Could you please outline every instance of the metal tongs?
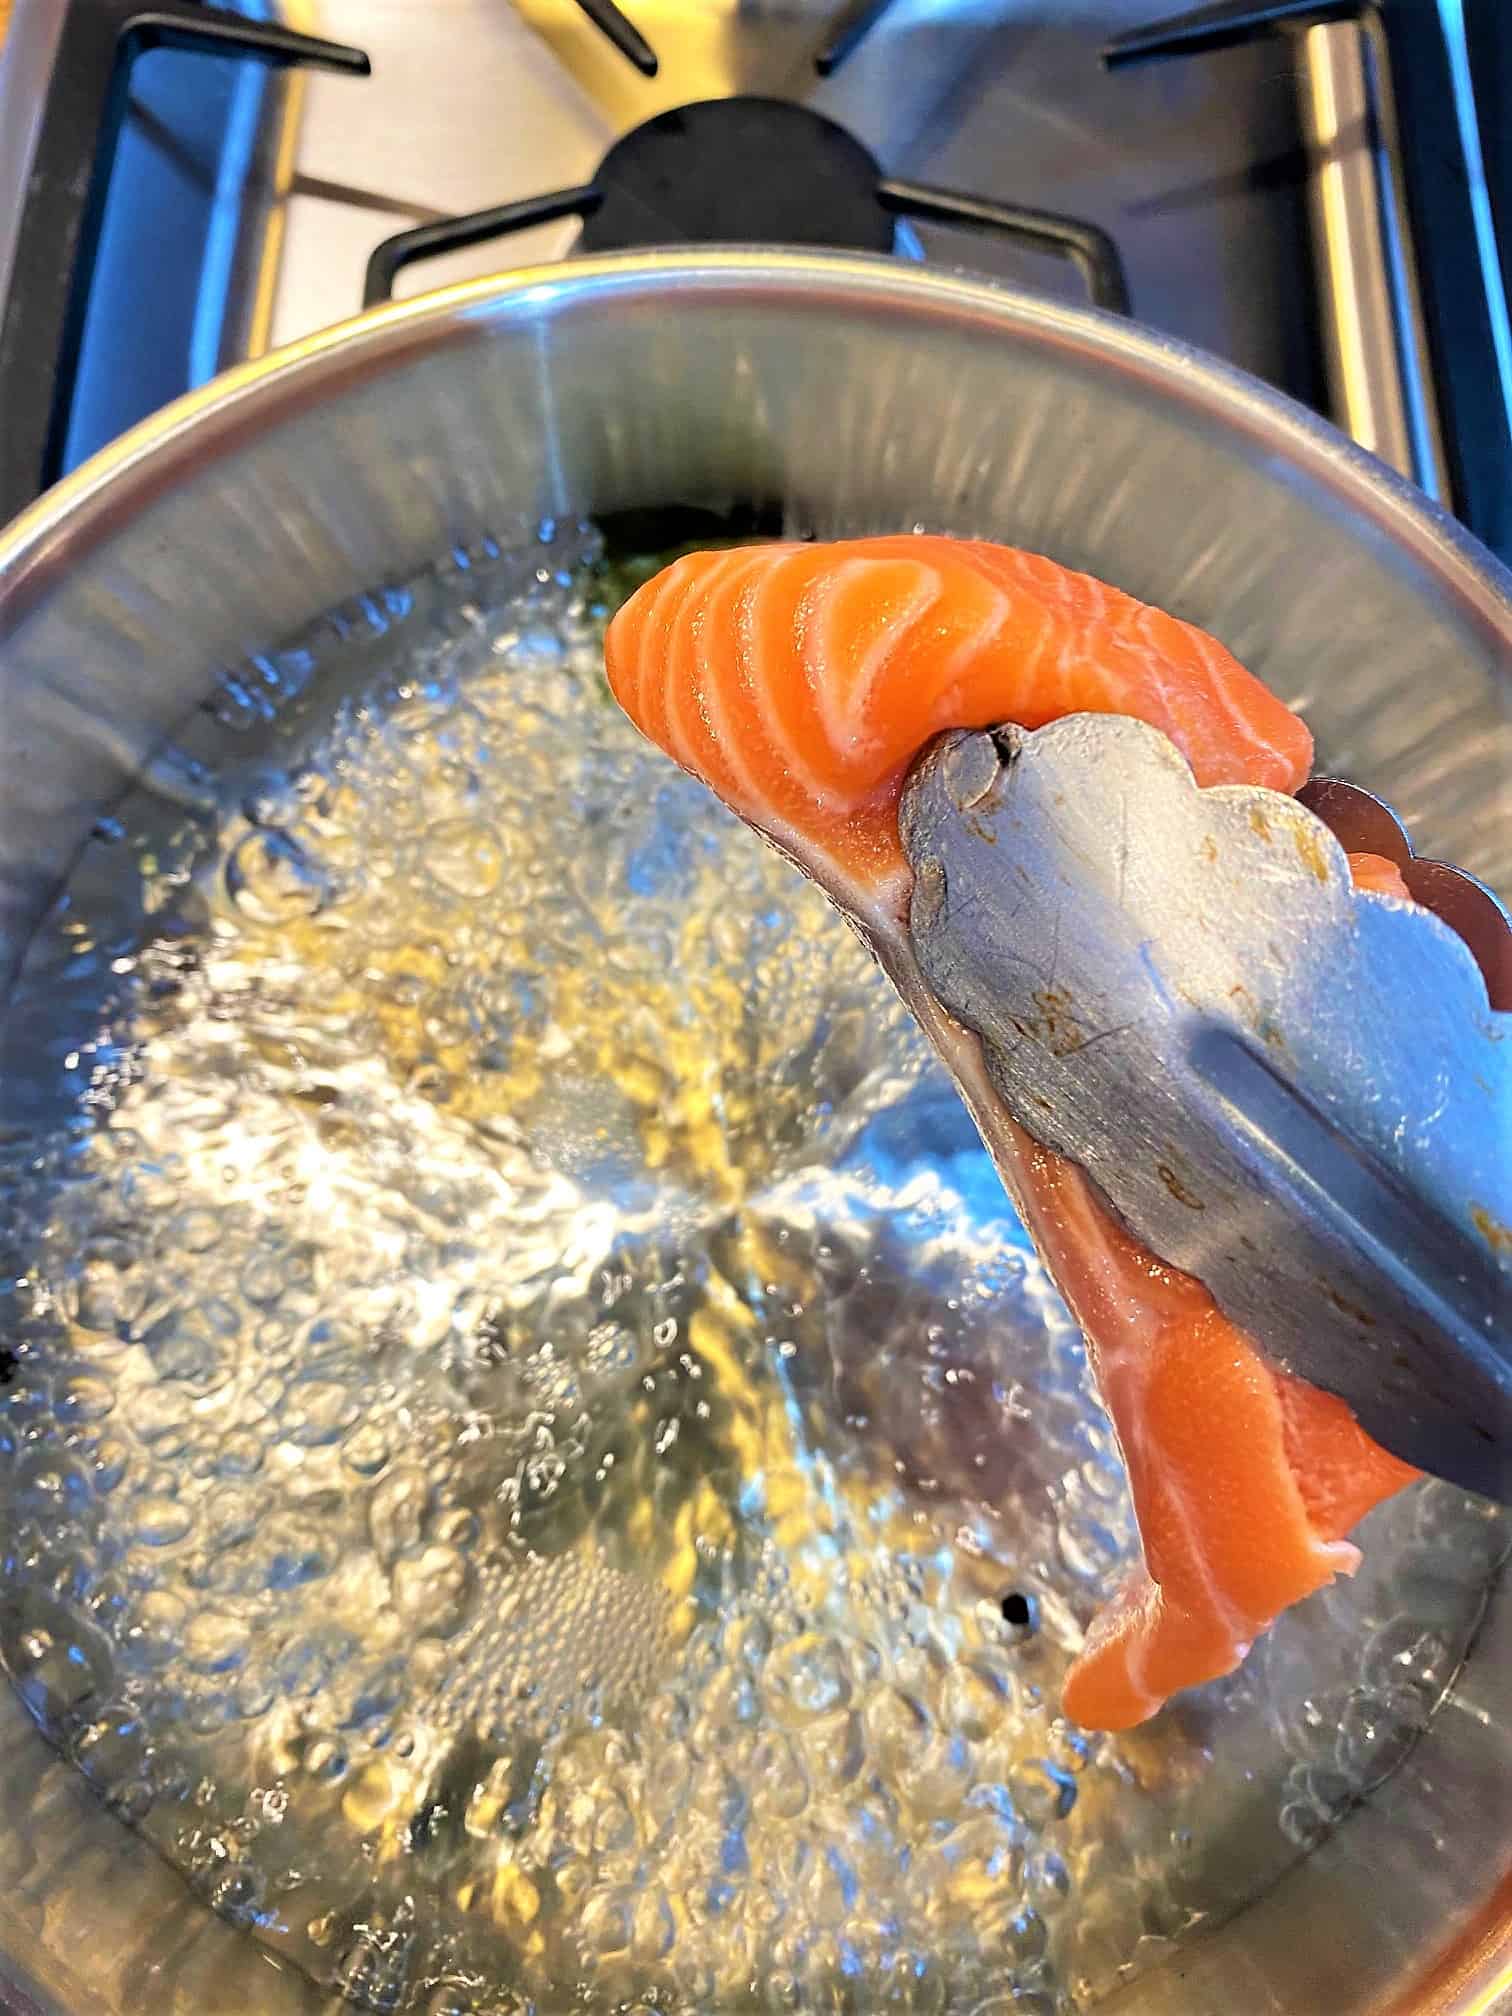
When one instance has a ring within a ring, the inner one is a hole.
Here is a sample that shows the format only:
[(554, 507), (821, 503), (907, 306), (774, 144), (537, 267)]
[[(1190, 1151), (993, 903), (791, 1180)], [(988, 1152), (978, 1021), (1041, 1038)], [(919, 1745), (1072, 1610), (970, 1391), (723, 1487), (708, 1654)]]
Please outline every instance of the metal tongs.
[[(940, 1005), (979, 1039), (991, 1088), (1024, 1131), (1082, 1165), (1129, 1229), (1164, 1261), (1197, 1277), (1274, 1362), (1346, 1400), (1375, 1439), (1412, 1464), (1490, 1496), (1512, 1501), (1512, 928), (1492, 892), (1462, 872), (1417, 858), (1391, 809), (1354, 786), (1321, 780), (1297, 798), (1250, 786), (1199, 789), (1185, 760), (1159, 731), (1124, 717), (1077, 715), (1031, 733), (1013, 728), (950, 734), (924, 753), (905, 790), (901, 834), (915, 876), (906, 930), (921, 975)], [(1356, 891), (1345, 850), (1383, 853), (1399, 864), (1416, 903)]]

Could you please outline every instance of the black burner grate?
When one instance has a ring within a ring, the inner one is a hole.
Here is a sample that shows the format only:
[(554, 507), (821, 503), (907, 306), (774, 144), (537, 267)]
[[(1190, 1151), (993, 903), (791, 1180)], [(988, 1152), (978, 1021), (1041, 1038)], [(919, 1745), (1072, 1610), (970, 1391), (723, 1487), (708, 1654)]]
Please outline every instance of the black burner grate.
[(1079, 267), (1094, 303), (1118, 314), (1130, 310), (1127, 285), (1116, 246), (1101, 229), (1079, 220), (886, 177), (869, 151), (839, 125), (802, 105), (751, 95), (692, 104), (657, 116), (629, 132), (610, 149), (591, 184), (407, 230), (381, 243), (367, 265), (364, 306), (389, 300), (398, 273), (411, 264), (575, 214), (585, 220), (579, 250), (597, 252), (691, 244), (752, 243), (818, 246), (864, 252), (890, 252), (899, 218), (993, 230), (1064, 257)]
[(659, 64), (656, 52), (634, 24), (612, 0), (577, 0), (581, 10), (627, 60), (647, 78), (657, 76)]
[[(856, 51), (894, 0), (848, 0), (824, 30), (822, 41), (813, 59), (816, 72), (823, 77), (829, 77)], [(613, 0), (576, 0), (582, 12), (629, 62), (648, 78), (658, 75), (659, 65), (657, 54), (638, 28)]]
[(306, 64), (367, 76), (369, 59), (359, 50), (183, 0), (145, 7), (137, 0), (84, 0), (66, 13), (29, 180), (0, 332), (0, 524), (20, 510), (61, 473), (65, 434), (101, 220), (133, 62), (154, 49), (243, 57), (273, 65)]
[[(391, 299), (397, 274), (409, 265), (574, 215), (584, 220), (577, 249), (587, 253), (692, 244), (784, 244), (880, 253), (894, 251), (899, 218), (994, 230), (1065, 257), (1079, 267), (1095, 304), (1122, 314), (1130, 310), (1127, 286), (1117, 248), (1102, 230), (1080, 220), (887, 178), (867, 148), (838, 124), (800, 104), (748, 94), (676, 107), (631, 130), (609, 149), (592, 183), (408, 229), (379, 244), (368, 262), (363, 299), (368, 308)], [(878, 24), (892, 0), (847, 0), (826, 27), (812, 62), (819, 76), (831, 76)], [(614, 0), (577, 0), (583, 11), (622, 54), (648, 77), (658, 73), (657, 53)]]

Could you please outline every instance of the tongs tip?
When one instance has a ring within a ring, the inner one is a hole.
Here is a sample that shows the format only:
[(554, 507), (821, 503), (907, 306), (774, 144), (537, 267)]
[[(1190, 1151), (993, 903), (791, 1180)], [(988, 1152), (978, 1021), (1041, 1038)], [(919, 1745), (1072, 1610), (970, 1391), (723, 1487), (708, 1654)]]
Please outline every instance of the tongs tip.
[[(931, 745), (905, 789), (901, 836), (915, 879), (907, 936), (932, 999), (977, 1038), (1002, 1112), (1036, 1140), (1081, 1166), (1145, 1247), (1200, 1281), (1280, 1365), (1344, 1398), (1371, 1434), (1406, 1461), (1492, 1495), (1512, 1495), (1512, 1354), (1501, 1317), (1512, 1297), (1512, 1257), (1485, 1229), (1511, 1223), (1512, 1034), (1500, 977), (1512, 963), (1512, 933), (1501, 905), (1471, 877), (1415, 856), (1399, 818), (1360, 788), (1322, 779), (1302, 799), (1242, 783), (1201, 788), (1175, 745), (1146, 722), (1083, 714), (1041, 728), (959, 732)], [(1379, 853), (1396, 862), (1416, 903), (1381, 898), (1356, 887), (1347, 854)]]
[(1388, 803), (1362, 787), (1339, 779), (1319, 776), (1298, 791), (1298, 800), (1326, 825), (1347, 851), (1374, 853), (1396, 866), (1413, 900), (1440, 918), (1465, 942), (1481, 970), (1493, 1010), (1512, 1011), (1512, 916), (1495, 892), (1467, 870), (1416, 854), (1405, 820)]

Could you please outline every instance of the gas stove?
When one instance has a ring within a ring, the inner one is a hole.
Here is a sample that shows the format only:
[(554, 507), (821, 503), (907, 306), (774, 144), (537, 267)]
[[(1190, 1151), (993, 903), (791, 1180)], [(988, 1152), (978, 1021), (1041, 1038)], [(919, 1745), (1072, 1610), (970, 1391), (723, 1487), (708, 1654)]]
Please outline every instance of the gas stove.
[(16, 0), (0, 79), (0, 519), (142, 416), (229, 364), (349, 317), (364, 305), (510, 266), (601, 250), (717, 241), (831, 245), (947, 263), (1138, 318), (1226, 357), (1330, 415), (1512, 558), (1512, 11), (1499, 0), (1226, 0), (1162, 22), (1139, 0), (524, 0), (165, 0)]

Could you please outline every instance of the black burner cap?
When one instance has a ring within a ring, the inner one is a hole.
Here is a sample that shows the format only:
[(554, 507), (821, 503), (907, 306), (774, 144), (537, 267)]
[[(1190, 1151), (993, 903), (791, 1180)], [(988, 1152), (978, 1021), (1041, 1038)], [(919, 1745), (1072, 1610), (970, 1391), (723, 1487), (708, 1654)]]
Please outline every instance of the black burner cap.
[(634, 129), (610, 148), (594, 181), (602, 200), (584, 224), (578, 248), (585, 253), (692, 243), (746, 242), (834, 247), (858, 251), (891, 252), (895, 223), (878, 198), (881, 169), (867, 149), (836, 123), (802, 106), (752, 95), (697, 103), (666, 112)]

